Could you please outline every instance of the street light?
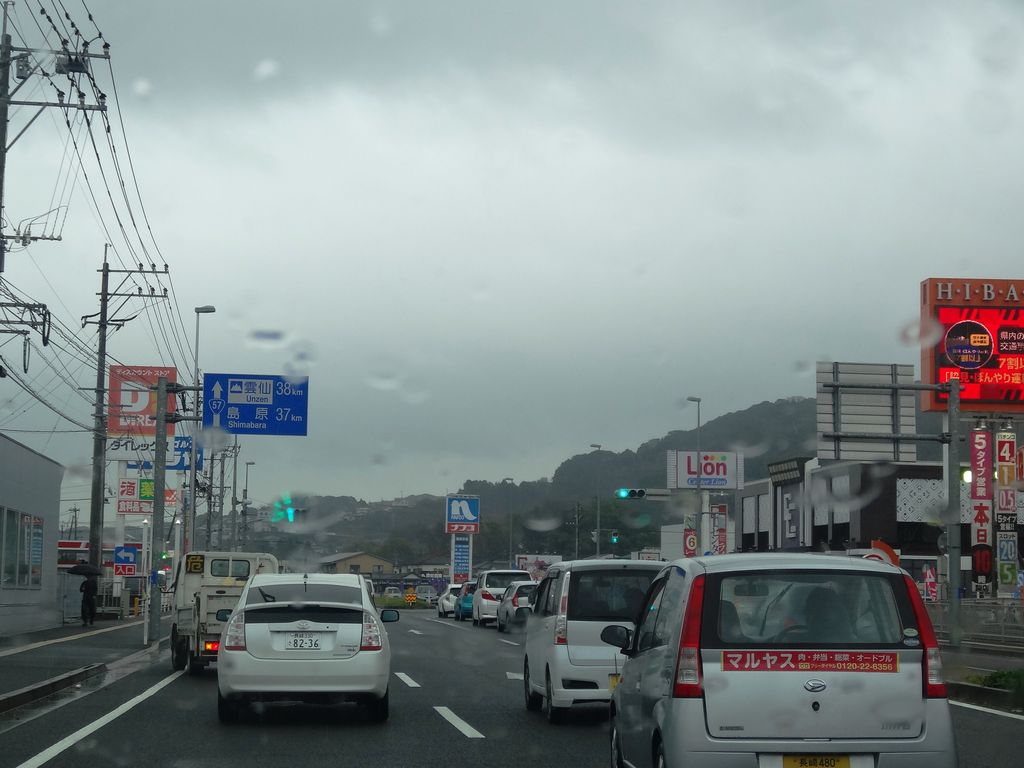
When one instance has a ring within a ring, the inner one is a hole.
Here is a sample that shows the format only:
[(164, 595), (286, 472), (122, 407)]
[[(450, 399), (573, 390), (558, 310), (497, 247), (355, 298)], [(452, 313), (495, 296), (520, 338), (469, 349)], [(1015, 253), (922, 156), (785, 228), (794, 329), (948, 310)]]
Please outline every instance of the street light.
[[(190, 479), (189, 483), (190, 493), (189, 518), (184, 534), (186, 542), (183, 546), (183, 550), (194, 541), (195, 530), (197, 494), (196, 481), (197, 447), (198, 440), (201, 429), (201, 413), (199, 409), (200, 394), (197, 390), (195, 394), (196, 411), (194, 415), (200, 419), (196, 427), (193, 431), (190, 454)], [(195, 330), (193, 377), (193, 385), (199, 387), (198, 361), (199, 357), (199, 322), (201, 314), (211, 314), (216, 312), (216, 308), (211, 305), (204, 305), (193, 308), (196, 316)]]
[[(596, 498), (596, 527), (597, 529), (595, 545), (596, 545), (595, 556), (600, 556), (601, 528), (600, 495), (600, 488), (599, 491), (595, 498)], [(602, 444), (593, 443), (589, 446), (599, 451), (602, 449)]]
[(699, 505), (699, 509), (697, 517), (697, 534), (699, 538), (698, 550), (700, 550), (702, 543), (701, 538), (701, 530), (703, 522), (704, 504), (704, 493), (702, 485), (701, 430), (701, 406), (702, 398), (695, 396), (688, 396), (687, 401), (696, 403), (697, 407), (697, 462), (698, 466), (697, 487)]
[[(512, 520), (511, 507), (509, 497), (509, 492), (506, 488), (505, 495), (506, 512), (508, 531), (508, 557), (509, 567), (513, 568), (512, 524)], [(504, 477), (501, 482), (502, 486), (506, 486), (506, 484), (514, 484), (514, 479), (511, 477)]]

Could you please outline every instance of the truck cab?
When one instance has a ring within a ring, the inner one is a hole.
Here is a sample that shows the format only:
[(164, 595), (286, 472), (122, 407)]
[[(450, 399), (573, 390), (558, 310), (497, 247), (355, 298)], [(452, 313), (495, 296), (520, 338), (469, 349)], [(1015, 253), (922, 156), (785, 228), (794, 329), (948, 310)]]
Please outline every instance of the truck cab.
[(233, 610), (249, 577), (258, 574), (275, 574), (279, 569), (277, 560), (272, 554), (210, 551), (195, 551), (188, 553), (179, 561), (173, 585), (171, 644), (172, 667), (178, 671), (188, 666), (190, 673), (198, 674), (216, 658), (221, 634), (226, 622), (218, 620), (217, 613), (223, 609)]

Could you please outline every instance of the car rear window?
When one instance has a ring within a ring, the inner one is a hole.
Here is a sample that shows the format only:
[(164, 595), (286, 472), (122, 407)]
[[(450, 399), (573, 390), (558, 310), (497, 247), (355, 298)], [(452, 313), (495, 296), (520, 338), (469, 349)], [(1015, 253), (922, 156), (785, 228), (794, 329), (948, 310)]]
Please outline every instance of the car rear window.
[(486, 587), (492, 591), (506, 588), (516, 581), (520, 581), (529, 579), (529, 574), (521, 571), (513, 571), (509, 572), (498, 572), (486, 574)]
[(246, 604), (251, 605), (279, 602), (318, 603), (323, 602), (362, 604), (362, 593), (359, 587), (333, 584), (292, 582), (274, 584), (265, 584), (252, 587), (248, 592)]
[(476, 590), (477, 586), (475, 582), (465, 585), (465, 595), (473, 594)]
[(320, 623), (342, 623), (357, 624), (363, 621), (363, 611), (335, 606), (326, 606), (313, 603), (289, 603), (279, 606), (261, 607), (246, 611), (245, 620), (247, 624), (286, 623), (302, 620)]
[(517, 590), (517, 596), (531, 596), (535, 593), (536, 589), (536, 585), (521, 585)]
[[(717, 598), (706, 602), (702, 645), (754, 645), (758, 647), (855, 646), (891, 646), (919, 644), (916, 625), (904, 582), (900, 576), (880, 573), (830, 570), (826, 571), (775, 571), (726, 575), (718, 580)], [(712, 580), (708, 594), (717, 594)]]
[(249, 577), (251, 564), (248, 560), (231, 560), (226, 559), (212, 559), (210, 566), (210, 572), (213, 577), (229, 577), (239, 579), (246, 579)]
[(634, 621), (639, 613), (646, 593), (657, 572), (656, 570), (638, 570), (616, 569), (612, 570), (596, 570), (574, 571), (571, 576), (567, 614), (568, 620), (614, 621)]

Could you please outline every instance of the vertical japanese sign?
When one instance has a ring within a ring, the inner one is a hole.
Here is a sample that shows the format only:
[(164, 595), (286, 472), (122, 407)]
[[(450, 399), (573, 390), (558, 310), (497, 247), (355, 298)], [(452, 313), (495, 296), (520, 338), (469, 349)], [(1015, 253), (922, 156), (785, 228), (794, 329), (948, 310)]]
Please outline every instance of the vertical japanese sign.
[(451, 536), (451, 556), (452, 570), (450, 576), (450, 583), (463, 583), (469, 580), (472, 567), (472, 537), (467, 534), (456, 534)]
[(727, 549), (728, 506), (725, 504), (711, 505), (712, 519), (715, 523), (712, 545), (712, 552), (717, 555), (725, 554)]
[(1016, 526), (1017, 515), (1016, 510), (1017, 453), (1015, 432), (1001, 431), (996, 433), (996, 465), (998, 484), (996, 495), (995, 526), (996, 563), (999, 588), (1005, 594), (1011, 593), (1017, 587), (1018, 561), (1018, 552)]
[(697, 554), (697, 531), (692, 528), (685, 528), (684, 531), (684, 542), (683, 540), (684, 557), (695, 557)]
[(986, 430), (975, 429), (970, 432), (970, 451), (972, 476), (971, 495), (971, 549), (973, 580), (977, 586), (988, 584), (992, 576), (993, 560), (992, 544), (993, 540), (992, 520), (993, 516), (993, 455), (992, 434)]

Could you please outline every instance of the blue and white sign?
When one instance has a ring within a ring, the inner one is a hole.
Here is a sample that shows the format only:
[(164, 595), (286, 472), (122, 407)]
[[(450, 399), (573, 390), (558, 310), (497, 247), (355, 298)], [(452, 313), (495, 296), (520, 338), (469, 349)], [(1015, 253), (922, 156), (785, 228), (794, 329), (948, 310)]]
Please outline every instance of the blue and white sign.
[(462, 583), (468, 580), (471, 574), (472, 566), (472, 543), (471, 536), (467, 534), (457, 534), (452, 536), (452, 569), (450, 581), (454, 583)]
[[(192, 436), (176, 435), (173, 439), (173, 446), (169, 446), (172, 450), (167, 451), (166, 471), (188, 471), (192, 442)], [(127, 462), (127, 468), (131, 470), (149, 470), (153, 468), (152, 462), (145, 461), (143, 462)], [(200, 445), (197, 449), (197, 471), (203, 469), (204, 448)]]
[(116, 546), (114, 550), (114, 565), (137, 565), (137, 549), (123, 546)]
[(206, 373), (203, 378), (204, 391), (202, 427), (222, 430), (233, 435), (276, 435), (307, 436), (308, 394), (308, 377), (297, 378), (270, 375), (220, 374)]
[(468, 533), (475, 534), (480, 532), (480, 500), (479, 496), (449, 495), (446, 499), (446, 533)]

